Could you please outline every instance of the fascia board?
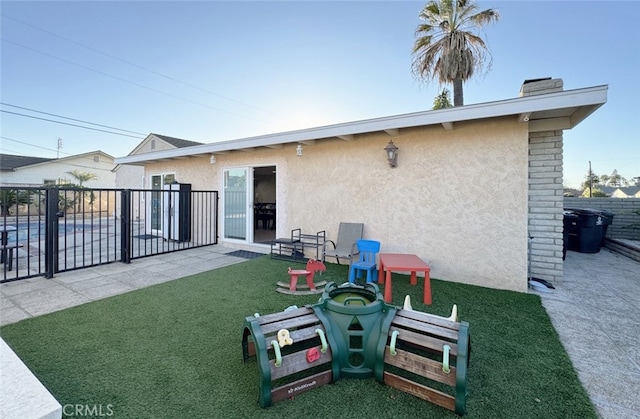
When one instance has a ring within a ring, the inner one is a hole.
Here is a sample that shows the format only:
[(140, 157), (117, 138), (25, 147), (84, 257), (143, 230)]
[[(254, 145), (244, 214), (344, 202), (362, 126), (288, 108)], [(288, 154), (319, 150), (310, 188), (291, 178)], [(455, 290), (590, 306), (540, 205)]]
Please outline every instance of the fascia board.
[(606, 103), (608, 86), (603, 85), (592, 87), (539, 95), (521, 97), (498, 101), (399, 115), (331, 125), (232, 140), (124, 157), (116, 158), (116, 164), (133, 164), (153, 160), (165, 159), (249, 148), (266, 147), (278, 144), (294, 143), (325, 138), (346, 137), (358, 134), (412, 127), (446, 124), (464, 121), (518, 115), (523, 113), (575, 107), (601, 105)]

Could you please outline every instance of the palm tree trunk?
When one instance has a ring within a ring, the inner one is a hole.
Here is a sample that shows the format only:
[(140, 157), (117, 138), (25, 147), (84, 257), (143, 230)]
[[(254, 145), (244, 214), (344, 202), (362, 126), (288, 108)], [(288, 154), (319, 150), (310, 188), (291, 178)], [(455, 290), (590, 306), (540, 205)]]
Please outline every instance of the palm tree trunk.
[(454, 106), (463, 106), (463, 83), (461, 78), (457, 78), (453, 81), (454, 101)]

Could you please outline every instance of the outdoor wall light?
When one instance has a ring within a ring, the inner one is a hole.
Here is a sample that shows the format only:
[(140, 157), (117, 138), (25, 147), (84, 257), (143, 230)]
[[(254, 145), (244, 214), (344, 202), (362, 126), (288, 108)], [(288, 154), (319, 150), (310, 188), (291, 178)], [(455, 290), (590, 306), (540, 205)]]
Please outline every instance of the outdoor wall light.
[(296, 148), (296, 155), (298, 156), (302, 156), (303, 152), (303, 148), (301, 144), (298, 144)]
[(210, 164), (212, 165), (216, 163), (216, 159), (214, 154), (212, 153), (210, 157)]
[(397, 166), (397, 155), (398, 147), (394, 144), (392, 140), (391, 140), (384, 149), (386, 153), (389, 164), (392, 168)]

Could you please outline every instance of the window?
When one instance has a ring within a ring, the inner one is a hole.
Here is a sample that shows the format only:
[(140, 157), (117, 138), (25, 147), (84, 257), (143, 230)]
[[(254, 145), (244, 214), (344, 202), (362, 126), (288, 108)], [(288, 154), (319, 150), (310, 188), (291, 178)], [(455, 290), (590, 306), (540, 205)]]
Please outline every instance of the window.
[(43, 184), (45, 186), (55, 186), (57, 183), (58, 182), (54, 179), (44, 179)]

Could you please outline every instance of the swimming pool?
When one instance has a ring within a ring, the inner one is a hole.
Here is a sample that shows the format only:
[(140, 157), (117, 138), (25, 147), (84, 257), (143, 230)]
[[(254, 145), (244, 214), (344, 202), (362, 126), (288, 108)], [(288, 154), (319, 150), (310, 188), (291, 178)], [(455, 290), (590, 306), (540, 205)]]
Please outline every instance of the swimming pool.
[[(10, 231), (8, 234), (8, 241), (16, 241), (16, 233), (18, 242), (24, 241), (44, 239), (45, 235), (46, 225), (45, 223), (20, 223), (12, 226), (16, 228), (16, 231)], [(67, 224), (59, 223), (58, 228), (58, 234), (61, 235), (77, 232), (93, 228), (92, 224)]]

